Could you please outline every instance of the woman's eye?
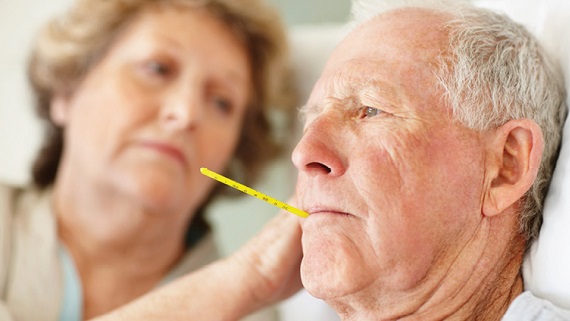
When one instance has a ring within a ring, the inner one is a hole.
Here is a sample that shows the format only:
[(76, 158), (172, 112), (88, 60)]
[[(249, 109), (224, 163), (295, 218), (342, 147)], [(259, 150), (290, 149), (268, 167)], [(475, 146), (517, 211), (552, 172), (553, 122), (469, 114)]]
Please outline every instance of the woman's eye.
[(231, 113), (232, 109), (232, 102), (228, 99), (222, 96), (216, 96), (212, 98), (214, 106), (220, 111), (225, 114), (227, 114)]
[(151, 61), (146, 64), (145, 68), (150, 72), (157, 75), (168, 75), (170, 72), (170, 68), (166, 64), (159, 62), (155, 61)]
[(377, 108), (365, 106), (362, 111), (362, 118), (373, 117), (378, 115), (382, 113), (383, 111)]
[(154, 59), (149, 59), (142, 62), (138, 65), (139, 70), (143, 76), (153, 80), (162, 80), (171, 77), (175, 71), (175, 70), (172, 64), (160, 60)]

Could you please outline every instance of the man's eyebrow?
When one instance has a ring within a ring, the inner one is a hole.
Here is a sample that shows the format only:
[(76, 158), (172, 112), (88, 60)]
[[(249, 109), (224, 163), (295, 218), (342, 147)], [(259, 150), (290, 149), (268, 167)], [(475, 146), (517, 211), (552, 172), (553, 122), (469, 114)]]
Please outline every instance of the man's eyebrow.
[[(327, 96), (327, 100), (332, 99), (339, 101), (344, 101), (353, 99), (356, 96), (365, 92), (369, 93), (372, 91), (392, 97), (397, 97), (397, 91), (393, 85), (382, 79), (371, 77), (361, 81), (352, 81), (346, 78), (340, 78), (332, 82), (329, 86), (329, 93)], [(306, 104), (298, 108), (299, 113), (304, 113), (313, 112), (319, 109), (319, 106), (312, 104)]]

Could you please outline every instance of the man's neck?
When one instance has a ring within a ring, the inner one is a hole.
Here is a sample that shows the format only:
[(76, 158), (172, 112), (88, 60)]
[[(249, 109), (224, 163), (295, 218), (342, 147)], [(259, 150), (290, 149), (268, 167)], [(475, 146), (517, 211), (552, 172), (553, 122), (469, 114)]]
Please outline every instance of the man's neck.
[[(510, 304), (523, 290), (523, 283), (520, 271), (525, 247), (525, 238), (516, 231), (496, 231), (501, 228), (491, 220), (484, 225), (473, 239), (447, 267), (434, 268), (438, 273), (429, 277), (410, 292), (400, 293), (377, 297), (376, 302), (362, 300), (362, 295), (329, 302), (341, 316), (343, 321), (390, 320), (500, 320)], [(374, 297), (374, 289), (365, 294), (369, 297)]]

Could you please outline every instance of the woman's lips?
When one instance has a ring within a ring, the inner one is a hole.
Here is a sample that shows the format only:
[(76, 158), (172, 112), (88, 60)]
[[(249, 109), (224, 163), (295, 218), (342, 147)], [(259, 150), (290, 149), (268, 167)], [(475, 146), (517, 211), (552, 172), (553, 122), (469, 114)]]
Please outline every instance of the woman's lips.
[(147, 141), (141, 143), (141, 145), (147, 148), (149, 148), (174, 159), (179, 162), (183, 165), (186, 165), (187, 160), (185, 154), (178, 148), (172, 145), (166, 143)]

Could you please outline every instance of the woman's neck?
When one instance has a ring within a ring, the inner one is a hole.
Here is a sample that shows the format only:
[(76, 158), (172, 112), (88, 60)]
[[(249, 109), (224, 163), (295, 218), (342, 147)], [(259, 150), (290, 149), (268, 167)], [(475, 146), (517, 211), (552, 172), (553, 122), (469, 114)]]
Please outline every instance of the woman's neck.
[(154, 288), (180, 259), (184, 251), (184, 239), (189, 219), (187, 213), (159, 213), (147, 210), (139, 204), (120, 194), (106, 193), (83, 189), (70, 190), (61, 188), (55, 185), (53, 195), (52, 204), (57, 220), (59, 237), (72, 257), (82, 284), (84, 299), (84, 317), (90, 317), (106, 312), (130, 301)]

